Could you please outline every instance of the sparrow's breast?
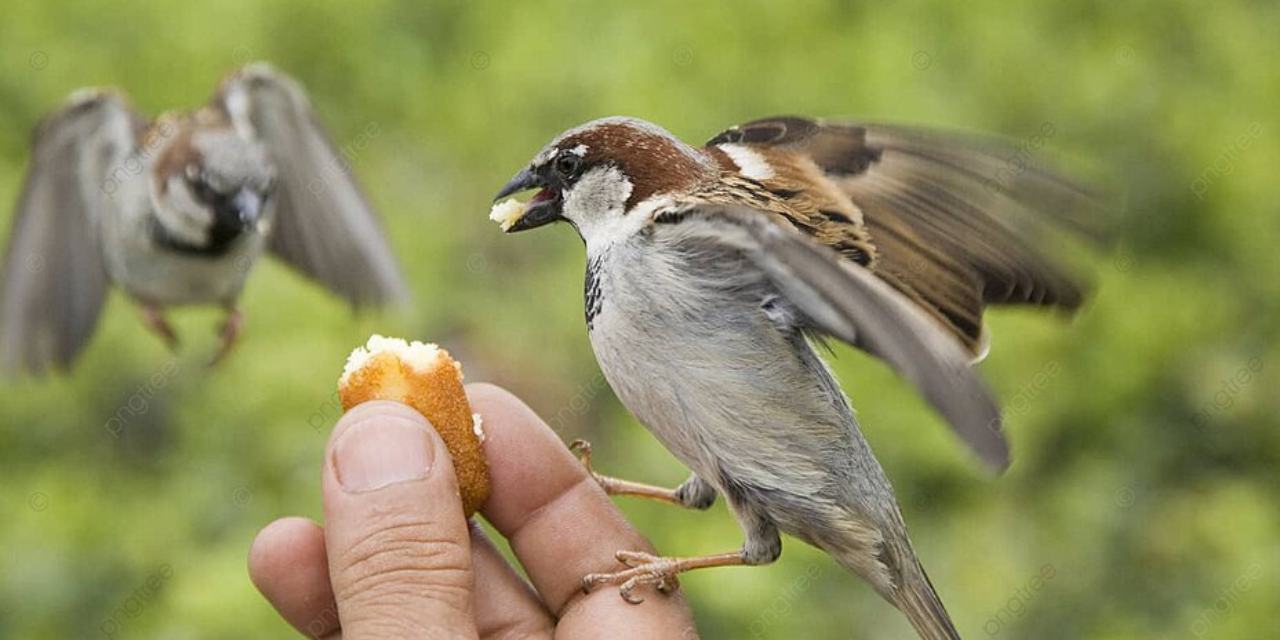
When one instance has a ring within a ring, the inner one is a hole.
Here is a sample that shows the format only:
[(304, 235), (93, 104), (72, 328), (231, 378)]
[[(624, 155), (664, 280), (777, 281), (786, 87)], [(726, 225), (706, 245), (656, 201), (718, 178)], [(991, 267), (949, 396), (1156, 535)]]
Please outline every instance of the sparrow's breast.
[(768, 307), (778, 302), (766, 277), (743, 256), (722, 248), (683, 244), (675, 235), (656, 232), (613, 246), (607, 253), (591, 258), (595, 273), (588, 280), (590, 339), (603, 372), (622, 402), (679, 460), (720, 489), (736, 485), (803, 500), (815, 493), (834, 498), (857, 486), (849, 481), (851, 461), (869, 458), (873, 485), (884, 480), (859, 431), (847, 401), (827, 368), (798, 330), (779, 325), (777, 311)]
[(112, 280), (135, 297), (167, 305), (202, 304), (219, 304), (233, 301), (242, 289), (249, 270), (264, 250), (265, 240), (261, 234), (248, 232), (229, 242), (225, 250), (216, 253), (185, 250), (163, 241), (163, 235), (156, 232), (158, 223), (146, 187), (146, 179), (137, 179), (120, 190), (115, 209), (103, 222), (103, 246), (105, 262)]

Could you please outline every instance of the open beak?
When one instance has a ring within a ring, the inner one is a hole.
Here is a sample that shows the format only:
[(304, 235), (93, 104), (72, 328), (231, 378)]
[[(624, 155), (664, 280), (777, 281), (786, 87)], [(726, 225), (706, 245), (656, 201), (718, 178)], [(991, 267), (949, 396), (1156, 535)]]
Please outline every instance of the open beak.
[(240, 190), (232, 200), (233, 206), (239, 217), (242, 224), (246, 226), (251, 226), (255, 224), (262, 211), (264, 199), (259, 193), (247, 188)]
[(265, 201), (262, 195), (247, 187), (241, 189), (231, 196), (218, 198), (213, 205), (216, 217), (225, 224), (249, 227), (256, 224), (263, 210)]
[(544, 226), (561, 219), (561, 198), (558, 190), (554, 189), (538, 174), (527, 169), (520, 172), (500, 190), (494, 198), (495, 202), (520, 192), (535, 188), (541, 189), (524, 207), (523, 211), (516, 217), (504, 223), (503, 230), (508, 233), (517, 232)]

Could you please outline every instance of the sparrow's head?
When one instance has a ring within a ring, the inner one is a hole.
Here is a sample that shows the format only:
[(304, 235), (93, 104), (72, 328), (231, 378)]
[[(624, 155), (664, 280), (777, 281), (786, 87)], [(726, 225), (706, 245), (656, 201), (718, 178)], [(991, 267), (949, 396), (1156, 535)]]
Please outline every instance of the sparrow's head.
[(163, 148), (156, 164), (153, 195), (157, 216), (167, 232), (185, 243), (203, 246), (212, 243), (225, 242), (258, 225), (262, 219), (274, 188), (275, 174), (272, 164), (261, 145), (242, 136), (230, 127), (192, 125), (189, 120), (174, 126), (171, 142)]
[(686, 189), (703, 180), (714, 178), (716, 169), (705, 156), (656, 125), (635, 118), (613, 117), (593, 121), (563, 133), (540, 151), (527, 166), (498, 192), (495, 201), (534, 188), (540, 190), (523, 208), (499, 221), (507, 232), (527, 230), (562, 220), (571, 223), (589, 244), (596, 238), (628, 228), (627, 222), (635, 222), (637, 229), (642, 215), (632, 215), (652, 198)]

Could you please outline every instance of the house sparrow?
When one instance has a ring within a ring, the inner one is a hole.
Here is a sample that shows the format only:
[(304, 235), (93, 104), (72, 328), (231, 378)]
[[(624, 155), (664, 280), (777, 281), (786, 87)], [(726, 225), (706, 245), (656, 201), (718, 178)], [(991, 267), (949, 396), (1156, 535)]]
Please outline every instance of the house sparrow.
[(525, 206), (503, 202), (491, 214), (510, 233), (565, 220), (577, 230), (587, 249), (585, 304), (589, 337), (602, 371), (624, 405), (694, 473), (675, 491), (593, 475), (612, 494), (636, 494), (703, 509), (723, 493), (746, 534), (742, 550), (708, 557), (662, 558), (628, 550), (617, 553), (626, 570), (584, 577), (584, 588), (616, 583), (630, 602), (641, 584), (672, 588), (678, 573), (701, 567), (768, 564), (780, 556), (782, 531), (823, 549), (903, 612), (923, 639), (960, 637), (912, 549), (892, 488), (861, 432), (849, 401), (813, 345), (814, 338), (835, 337), (880, 357), (914, 385), (986, 463), (1003, 470), (1010, 461), (996, 403), (970, 365), (986, 351), (981, 313), (988, 304), (1032, 304), (1074, 309), (1082, 301), (1082, 287), (1036, 247), (1042, 233), (1060, 227), (1090, 234), (1098, 203), (1086, 189), (1030, 163), (1008, 164), (1005, 145), (896, 127), (831, 124), (782, 116), (733, 127), (696, 149), (654, 124), (630, 118), (604, 118), (567, 131), (546, 146), (497, 195), (496, 201), (529, 189), (540, 189)]
[(390, 303), (405, 297), (405, 286), (377, 218), (349, 174), (347, 165), (321, 130), (300, 84), (265, 64), (252, 64), (227, 75), (209, 104), (192, 113), (166, 113), (148, 124), (121, 93), (111, 90), (79, 90), (35, 130), (32, 162), (18, 205), (0, 287), (0, 375), (69, 367), (91, 336), (110, 284), (118, 285), (142, 308), (147, 324), (173, 348), (177, 338), (162, 314), (167, 306), (217, 303), (227, 309), (217, 360), (231, 350), (242, 323), (236, 303), (249, 269), (266, 249), (357, 305)]

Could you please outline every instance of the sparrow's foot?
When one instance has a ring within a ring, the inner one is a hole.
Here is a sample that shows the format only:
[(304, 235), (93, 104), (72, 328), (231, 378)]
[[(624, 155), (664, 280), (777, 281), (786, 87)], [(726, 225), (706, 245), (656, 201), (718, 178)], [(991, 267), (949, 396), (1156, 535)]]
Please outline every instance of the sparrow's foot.
[(244, 321), (242, 312), (237, 307), (229, 307), (227, 315), (218, 332), (221, 342), (219, 350), (209, 363), (210, 367), (217, 365), (230, 353), (236, 343)]
[(142, 302), (140, 306), (145, 326), (163, 340), (167, 349), (172, 353), (176, 353), (179, 341), (176, 333), (164, 317), (163, 307), (152, 303)]
[(636, 496), (682, 506), (685, 506), (675, 490), (620, 479), (602, 475), (598, 473), (593, 469), (591, 461), (591, 445), (587, 440), (579, 439), (570, 443), (570, 449), (579, 455), (580, 460), (590, 475), (604, 490), (609, 495), (625, 495)]
[(629, 603), (638, 604), (645, 600), (633, 592), (637, 587), (652, 584), (662, 593), (671, 593), (679, 588), (678, 575), (691, 570), (714, 567), (747, 565), (741, 552), (737, 552), (690, 558), (670, 558), (657, 556), (644, 552), (623, 550), (616, 553), (617, 560), (630, 568), (615, 573), (589, 574), (582, 578), (582, 588), (586, 593), (603, 584), (619, 585), (619, 595)]

